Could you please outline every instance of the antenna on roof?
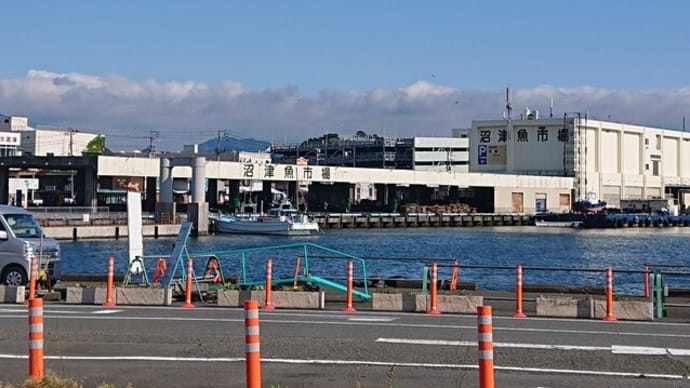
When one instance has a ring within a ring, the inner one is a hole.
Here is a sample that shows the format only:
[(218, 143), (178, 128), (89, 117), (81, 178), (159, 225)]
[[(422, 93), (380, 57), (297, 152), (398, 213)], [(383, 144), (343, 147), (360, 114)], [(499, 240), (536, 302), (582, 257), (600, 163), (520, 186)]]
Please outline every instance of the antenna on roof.
[(687, 117), (683, 116), (682, 123), (682, 128), (684, 132), (686, 129), (686, 118)]
[(551, 118), (553, 118), (553, 98), (550, 99), (549, 116)]

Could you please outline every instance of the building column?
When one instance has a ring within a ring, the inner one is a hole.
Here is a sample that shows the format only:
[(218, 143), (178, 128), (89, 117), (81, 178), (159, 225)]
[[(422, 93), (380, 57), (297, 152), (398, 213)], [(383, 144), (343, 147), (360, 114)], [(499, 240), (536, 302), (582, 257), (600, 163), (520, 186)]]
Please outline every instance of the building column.
[(0, 167), (0, 204), (9, 204), (9, 168), (2, 166), (4, 167)]

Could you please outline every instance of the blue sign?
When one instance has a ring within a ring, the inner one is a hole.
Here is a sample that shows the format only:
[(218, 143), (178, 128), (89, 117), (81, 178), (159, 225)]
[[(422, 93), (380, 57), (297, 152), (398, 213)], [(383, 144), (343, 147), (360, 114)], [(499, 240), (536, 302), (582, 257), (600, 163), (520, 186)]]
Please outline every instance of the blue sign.
[(487, 145), (479, 145), (478, 148), (478, 164), (481, 165), (486, 165), (488, 160), (488, 149)]

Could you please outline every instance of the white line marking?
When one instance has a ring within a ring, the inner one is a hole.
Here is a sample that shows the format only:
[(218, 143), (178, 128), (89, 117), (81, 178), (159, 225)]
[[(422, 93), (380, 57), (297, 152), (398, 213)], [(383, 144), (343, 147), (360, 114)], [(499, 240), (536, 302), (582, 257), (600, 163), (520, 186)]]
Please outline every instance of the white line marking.
[(365, 317), (364, 317), (351, 317), (353, 318), (349, 318), (346, 320), (353, 322), (391, 322), (397, 319), (397, 318), (372, 317), (371, 318)]
[(112, 314), (121, 312), (124, 310), (111, 309), (107, 309), (105, 310), (101, 310), (93, 311), (92, 314)]
[[(261, 358), (261, 362), (273, 363), (312, 365), (347, 365), (412, 367), (447, 369), (478, 369), (478, 365), (468, 364), (411, 363), (388, 362), (374, 361), (346, 360), (293, 359), (269, 358)], [(180, 357), (134, 356), (44, 356), (44, 359), (54, 360), (75, 361), (148, 361), (175, 362), (244, 362), (245, 358), (241, 357), (229, 358)], [(600, 376), (648, 378), (681, 380), (687, 378), (683, 375), (663, 374), (648, 374), (640, 372), (633, 373), (629, 372), (601, 371), (542, 368), (532, 368), (494, 365), (495, 370), (532, 373), (567, 374)], [(0, 359), (28, 359), (28, 355), (0, 354)]]
[[(613, 354), (640, 355), (661, 355), (690, 356), (690, 349), (632, 346), (611, 345), (606, 347), (596, 346), (561, 345), (547, 344), (515, 343), (509, 343), (493, 342), (493, 348), (511, 348), (530, 349), (553, 350), (571, 350), (594, 351), (609, 351)], [(379, 338), (374, 342), (382, 343), (439, 346), (458, 346), (477, 347), (477, 341), (457, 341), (395, 338)]]
[[(515, 343), (508, 343), (494, 342), (492, 347), (497, 348), (501, 347), (506, 348), (538, 349), (545, 350), (572, 350), (595, 351), (610, 351), (611, 347), (582, 346), (568, 345), (539, 344)], [(415, 345), (453, 346), (463, 346), (474, 347), (478, 346), (476, 341), (457, 341), (435, 340), (413, 339), (391, 338), (379, 338), (374, 342), (381, 343), (408, 344)]]

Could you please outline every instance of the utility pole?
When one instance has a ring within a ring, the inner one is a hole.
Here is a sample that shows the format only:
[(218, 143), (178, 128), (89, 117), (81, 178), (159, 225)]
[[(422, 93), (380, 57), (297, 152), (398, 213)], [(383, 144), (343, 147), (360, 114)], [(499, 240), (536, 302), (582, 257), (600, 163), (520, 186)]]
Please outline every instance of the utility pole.
[(154, 144), (154, 140), (158, 139), (160, 135), (159, 131), (150, 130), (150, 134), (148, 137), (149, 139), (148, 156), (150, 156), (157, 151), (156, 150)]

